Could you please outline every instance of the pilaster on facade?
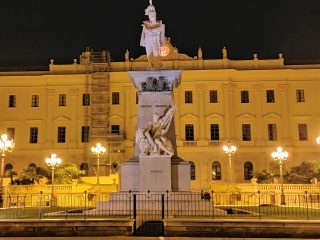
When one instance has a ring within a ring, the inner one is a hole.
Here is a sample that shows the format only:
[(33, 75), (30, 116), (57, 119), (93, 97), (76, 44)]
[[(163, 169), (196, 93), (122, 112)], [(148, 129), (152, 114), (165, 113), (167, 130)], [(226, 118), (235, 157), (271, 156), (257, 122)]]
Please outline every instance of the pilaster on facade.
[(206, 85), (202, 84), (197, 87), (198, 95), (198, 102), (199, 110), (198, 114), (199, 118), (199, 129), (200, 131), (198, 144), (201, 146), (203, 145), (206, 146), (207, 144), (205, 132), (206, 128), (205, 119), (205, 100), (206, 88), (207, 90)]
[(177, 145), (178, 146), (182, 145), (181, 140), (182, 142), (181, 135), (180, 118), (180, 110), (179, 105), (181, 104), (180, 99), (180, 91), (179, 89), (175, 89), (173, 92), (173, 102), (176, 106), (177, 107), (175, 111), (174, 123), (176, 127), (175, 128), (176, 137)]
[(257, 84), (253, 86), (254, 93), (255, 109), (255, 117), (256, 135), (256, 146), (263, 146), (265, 143), (263, 133), (263, 129), (265, 129), (264, 125), (263, 127), (262, 112), (262, 101), (263, 97), (262, 90), (262, 86), (259, 84)]
[(46, 133), (44, 137), (45, 141), (44, 145), (45, 147), (45, 149), (52, 149), (53, 147), (53, 119), (54, 103), (54, 99), (55, 89), (48, 88), (47, 91), (47, 101), (46, 112), (45, 117), (46, 115), (45, 127), (45, 131)]
[(282, 121), (283, 131), (282, 129), (283, 140), (283, 144), (286, 146), (291, 146), (292, 144), (292, 138), (290, 130), (290, 124), (289, 113), (290, 115), (289, 109), (290, 107), (288, 103), (288, 84), (279, 84), (280, 98), (281, 103)]
[(233, 116), (233, 94), (234, 84), (231, 83), (231, 82), (228, 84), (223, 84), (222, 88), (223, 90), (224, 113), (225, 119), (225, 125), (224, 123), (225, 129), (225, 138), (229, 140), (233, 139), (235, 138)]
[(130, 112), (131, 107), (133, 104), (131, 101), (132, 88), (130, 87), (125, 87), (124, 90), (125, 98), (124, 105), (125, 103), (124, 110), (124, 130), (122, 131), (125, 135), (128, 140), (130, 139), (131, 141), (134, 140), (135, 136), (132, 136), (130, 132), (130, 122), (131, 110)]
[[(70, 148), (76, 148), (77, 142), (77, 135), (78, 137), (77, 130), (77, 124), (71, 124), (70, 127), (70, 133), (71, 131), (69, 143)], [(78, 101), (79, 89), (77, 88), (72, 88), (70, 89), (71, 97), (71, 106), (77, 106)], [(76, 123), (77, 121), (77, 115), (78, 117), (77, 110), (79, 108), (74, 107), (69, 110), (71, 111), (70, 118), (71, 118), (70, 121)]]

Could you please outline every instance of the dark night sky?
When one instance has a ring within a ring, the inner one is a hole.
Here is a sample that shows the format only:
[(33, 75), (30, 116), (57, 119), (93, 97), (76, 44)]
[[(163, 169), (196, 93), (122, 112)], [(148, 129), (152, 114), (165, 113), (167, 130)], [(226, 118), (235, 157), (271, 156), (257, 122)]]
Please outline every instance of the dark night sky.
[[(276, 58), (279, 52), (283, 52), (286, 60), (306, 60), (314, 62), (320, 62), (320, 0), (315, 0), (154, 0), (158, 18), (166, 24), (166, 36), (171, 37), (173, 45), (181, 52), (195, 57), (199, 46), (202, 46), (204, 58), (221, 58), (221, 48), (226, 45), (230, 59), (251, 59), (254, 52), (258, 53), (258, 58)], [(54, 58), (56, 63), (72, 63), (72, 58), (78, 58), (87, 45), (97, 50), (105, 49), (110, 51), (112, 60), (121, 62), (126, 49), (130, 49), (130, 57), (136, 58), (145, 52), (139, 45), (142, 21), (148, 17), (144, 15), (144, 10), (149, 4), (148, 0), (19, 0), (1, 1), (0, 16), (1, 29), (0, 40), (0, 67), (35, 66), (47, 66), (50, 58)]]

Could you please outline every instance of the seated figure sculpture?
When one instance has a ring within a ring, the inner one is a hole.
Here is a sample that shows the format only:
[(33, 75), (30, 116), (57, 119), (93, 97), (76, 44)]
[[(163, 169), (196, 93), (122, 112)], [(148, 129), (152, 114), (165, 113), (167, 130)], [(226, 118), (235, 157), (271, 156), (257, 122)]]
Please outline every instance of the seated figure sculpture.
[(164, 115), (160, 116), (156, 113), (153, 114), (153, 121), (149, 123), (147, 127), (142, 129), (138, 129), (136, 135), (136, 140), (139, 145), (141, 151), (140, 155), (144, 156), (149, 155), (153, 156), (158, 155), (167, 155), (172, 156), (174, 153), (173, 145), (166, 135), (170, 127), (174, 112), (176, 106), (171, 106), (166, 110)]
[(149, 0), (150, 4), (145, 10), (145, 15), (148, 15), (149, 19), (149, 21), (144, 21), (142, 25), (144, 27), (143, 28), (140, 41), (140, 46), (141, 46), (145, 47), (149, 65), (150, 68), (159, 68), (160, 66), (160, 48), (165, 42), (165, 26), (162, 22), (160, 19), (160, 21), (156, 20), (156, 13), (155, 8), (152, 4), (152, 0)]

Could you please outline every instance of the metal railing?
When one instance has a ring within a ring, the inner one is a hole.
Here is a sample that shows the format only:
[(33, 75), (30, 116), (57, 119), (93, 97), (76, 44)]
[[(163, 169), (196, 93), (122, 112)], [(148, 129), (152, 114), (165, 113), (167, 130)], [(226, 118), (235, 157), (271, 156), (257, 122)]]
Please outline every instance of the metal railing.
[(243, 218), (266, 219), (320, 219), (320, 193), (285, 194), (285, 205), (281, 205), (281, 194), (275, 193), (232, 193), (228, 192), (224, 193), (172, 193), (168, 192), (163, 194), (139, 193), (134, 194), (130, 192), (120, 193), (93, 193), (85, 191), (84, 193), (61, 193), (53, 195), (49, 193), (19, 194), (10, 194), (3, 197), (2, 202), (3, 208), (0, 209), (0, 219), (46, 219), (55, 218), (64, 219), (75, 218), (79, 219), (96, 218), (128, 217), (132, 218), (142, 216), (149, 216), (157, 214), (166, 217), (185, 218)]

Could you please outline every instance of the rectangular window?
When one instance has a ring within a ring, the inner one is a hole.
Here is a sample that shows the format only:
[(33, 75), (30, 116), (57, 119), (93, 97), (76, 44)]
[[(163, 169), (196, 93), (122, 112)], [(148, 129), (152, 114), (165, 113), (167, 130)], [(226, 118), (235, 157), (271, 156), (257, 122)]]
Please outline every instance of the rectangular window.
[(251, 141), (251, 128), (250, 124), (242, 124), (242, 140), (245, 141)]
[(193, 102), (192, 95), (192, 91), (185, 91), (185, 103), (192, 103)]
[(241, 103), (249, 103), (249, 91), (248, 90), (245, 90), (241, 91)]
[(308, 140), (307, 125), (308, 124), (298, 124), (299, 139), (300, 141), (304, 141)]
[(194, 141), (194, 129), (193, 124), (186, 124), (185, 127), (185, 137), (186, 141)]
[(58, 131), (57, 142), (60, 143), (65, 143), (66, 141), (66, 127), (60, 126), (59, 128), (58, 126)]
[(136, 99), (135, 97), (136, 101), (136, 104), (138, 104), (139, 98), (138, 93), (136, 93)]
[(304, 91), (303, 89), (297, 89), (296, 92), (296, 102), (305, 102)]
[(30, 140), (29, 142), (33, 144), (36, 143), (38, 143), (38, 128), (36, 127), (31, 127), (30, 130)]
[(271, 141), (277, 141), (277, 129), (276, 124), (268, 124), (268, 140)]
[(81, 137), (81, 142), (86, 143), (84, 142), (89, 142), (89, 126), (82, 126)]
[(274, 103), (275, 101), (275, 97), (274, 90), (266, 90), (266, 97), (267, 103)]
[(112, 104), (116, 105), (120, 104), (120, 93), (118, 92), (112, 92)]
[(120, 132), (120, 125), (111, 125), (111, 133), (114, 134), (118, 134), (119, 136)]
[(39, 95), (32, 95), (31, 107), (39, 107)]
[(82, 97), (82, 105), (85, 106), (90, 106), (90, 94), (88, 93), (84, 93)]
[(210, 90), (210, 94), (209, 92), (210, 96), (210, 103), (218, 103), (218, 97), (217, 90)]
[(16, 95), (9, 95), (9, 105), (8, 106), (12, 108), (15, 107), (16, 107)]
[(15, 135), (15, 128), (7, 128), (7, 135), (9, 140), (14, 139)]
[(66, 106), (66, 94), (59, 94), (59, 106)]
[(211, 140), (219, 140), (219, 124), (211, 124), (210, 126), (211, 136)]

